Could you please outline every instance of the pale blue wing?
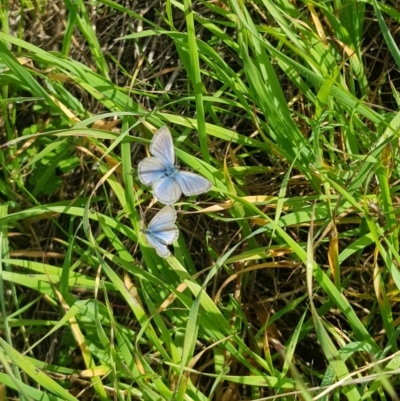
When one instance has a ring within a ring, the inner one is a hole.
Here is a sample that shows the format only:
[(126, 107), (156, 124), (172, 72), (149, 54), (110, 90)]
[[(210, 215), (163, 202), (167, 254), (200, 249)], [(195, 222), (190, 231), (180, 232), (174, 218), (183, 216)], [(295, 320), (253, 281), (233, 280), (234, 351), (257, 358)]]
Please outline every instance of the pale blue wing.
[(163, 244), (156, 238), (155, 238), (151, 232), (145, 231), (145, 236), (147, 241), (150, 246), (154, 248), (159, 256), (163, 258), (167, 258), (171, 254), (167, 246)]
[(171, 227), (176, 227), (174, 226), (177, 216), (175, 209), (171, 206), (165, 206), (153, 217), (148, 226), (148, 230), (154, 233), (162, 231)]
[(162, 178), (155, 182), (152, 187), (153, 191), (153, 195), (156, 200), (166, 205), (171, 205), (178, 201), (181, 196), (182, 192), (180, 186), (176, 180), (176, 176), (174, 177), (168, 177)]
[(179, 236), (179, 232), (178, 228), (174, 225), (159, 231), (157, 231), (151, 230), (152, 237), (156, 239), (159, 242), (165, 245), (169, 245), (173, 243), (178, 237)]
[(146, 185), (151, 185), (158, 180), (164, 176), (165, 176), (165, 167), (159, 159), (155, 157), (147, 157), (140, 162), (138, 166), (138, 175), (141, 182)]
[(203, 177), (197, 174), (189, 172), (183, 171), (179, 171), (174, 177), (181, 189), (185, 196), (189, 196), (196, 195), (207, 192), (211, 189), (212, 185), (210, 181)]
[(150, 147), (150, 153), (157, 158), (163, 163), (165, 167), (172, 167), (175, 163), (175, 156), (172, 138), (171, 134), (168, 128), (164, 126), (157, 131), (154, 136), (151, 142)]

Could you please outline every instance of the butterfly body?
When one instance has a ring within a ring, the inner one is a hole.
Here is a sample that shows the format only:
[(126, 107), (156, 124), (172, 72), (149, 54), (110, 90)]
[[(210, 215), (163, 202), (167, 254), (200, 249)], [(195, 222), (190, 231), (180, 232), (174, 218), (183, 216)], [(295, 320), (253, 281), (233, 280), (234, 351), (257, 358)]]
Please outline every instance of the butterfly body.
[(158, 130), (150, 144), (150, 152), (152, 156), (146, 158), (141, 161), (138, 166), (138, 174), (140, 179), (145, 185), (152, 186), (154, 197), (163, 204), (170, 205), (178, 201), (182, 193), (187, 196), (197, 195), (208, 191), (212, 186), (211, 182), (205, 178), (197, 174), (181, 170), (175, 163), (175, 154), (171, 135), (168, 127), (163, 127)]
[(159, 256), (165, 258), (171, 254), (167, 246), (173, 243), (179, 237), (179, 231), (175, 224), (176, 218), (176, 212), (174, 208), (170, 206), (166, 206), (156, 214), (150, 222), (147, 228), (142, 229), (148, 244), (154, 248)]
[(168, 166), (165, 170), (164, 172), (165, 176), (173, 178), (177, 177), (176, 176), (179, 172), (179, 167), (177, 166)]

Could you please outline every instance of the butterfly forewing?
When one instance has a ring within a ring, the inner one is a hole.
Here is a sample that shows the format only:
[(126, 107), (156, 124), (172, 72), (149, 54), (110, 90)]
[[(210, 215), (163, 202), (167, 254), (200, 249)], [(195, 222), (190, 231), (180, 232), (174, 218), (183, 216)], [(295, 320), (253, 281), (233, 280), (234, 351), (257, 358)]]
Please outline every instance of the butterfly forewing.
[(155, 215), (148, 225), (148, 229), (154, 232), (159, 232), (174, 226), (176, 219), (177, 215), (175, 209), (170, 206), (165, 206)]
[(138, 166), (138, 174), (140, 181), (146, 185), (151, 185), (164, 176), (165, 176), (165, 167), (159, 159), (155, 157), (147, 157), (140, 162)]
[(163, 163), (165, 167), (170, 167), (174, 166), (175, 162), (175, 155), (172, 138), (171, 134), (168, 128), (164, 126), (157, 131), (152, 140), (150, 146), (150, 153), (157, 158)]
[(205, 178), (197, 174), (183, 171), (179, 171), (175, 178), (185, 196), (189, 196), (196, 195), (209, 191), (212, 187), (212, 183)]

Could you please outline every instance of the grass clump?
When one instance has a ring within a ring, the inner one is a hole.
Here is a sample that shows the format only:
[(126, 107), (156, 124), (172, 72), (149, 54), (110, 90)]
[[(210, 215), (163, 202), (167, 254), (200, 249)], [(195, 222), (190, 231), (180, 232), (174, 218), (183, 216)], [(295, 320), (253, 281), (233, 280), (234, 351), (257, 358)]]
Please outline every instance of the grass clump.
[[(75, 2), (3, 4), (1, 11), (0, 53), (2, 125), (0, 235), (0, 300), (2, 323), (0, 380), (5, 396), (43, 400), (110, 399), (173, 400), (362, 399), (398, 399), (398, 313), (396, 304), (400, 287), (398, 229), (398, 82), (400, 53), (397, 46), (400, 15), (395, 6), (376, 1), (288, 2), (169, 2), (152, 7), (102, 0), (94, 3)], [(178, 162), (210, 180), (214, 187), (206, 194), (181, 200), (175, 207), (180, 234), (168, 259), (161, 259), (146, 242), (141, 231), (161, 206), (153, 201), (151, 191), (140, 183), (136, 170), (155, 131), (166, 124), (171, 130)]]

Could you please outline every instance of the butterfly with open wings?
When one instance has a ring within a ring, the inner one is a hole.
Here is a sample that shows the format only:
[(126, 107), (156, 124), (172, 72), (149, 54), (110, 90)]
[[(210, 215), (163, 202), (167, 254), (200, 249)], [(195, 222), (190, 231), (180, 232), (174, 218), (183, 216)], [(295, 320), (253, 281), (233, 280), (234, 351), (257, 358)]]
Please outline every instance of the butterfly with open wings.
[(168, 128), (165, 126), (158, 130), (151, 141), (150, 148), (151, 157), (147, 157), (140, 162), (138, 166), (138, 175), (142, 183), (148, 186), (152, 186), (153, 194), (156, 200), (166, 205), (171, 205), (178, 201), (182, 194), (189, 196), (198, 195), (206, 192), (211, 189), (212, 183), (205, 178), (195, 173), (180, 170), (180, 167), (175, 164), (175, 155), (171, 133)]

